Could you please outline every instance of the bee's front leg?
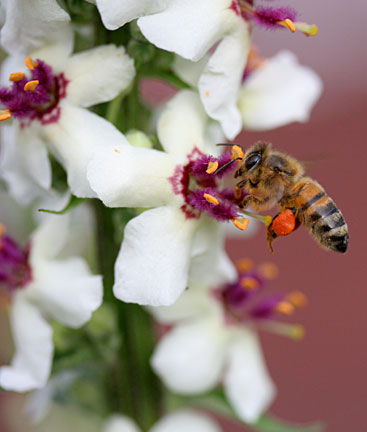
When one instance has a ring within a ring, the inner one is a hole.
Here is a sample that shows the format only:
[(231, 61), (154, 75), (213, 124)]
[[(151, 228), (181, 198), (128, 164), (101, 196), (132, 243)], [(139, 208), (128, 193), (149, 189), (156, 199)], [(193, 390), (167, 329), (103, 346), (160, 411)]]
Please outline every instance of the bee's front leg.
[(258, 211), (265, 210), (266, 210), (266, 208), (272, 207), (268, 205), (271, 204), (270, 197), (260, 198), (258, 198), (253, 195), (249, 195), (244, 198), (244, 199), (240, 205), (240, 208), (245, 208), (252, 204), (255, 210), (260, 210)]
[(239, 205), (240, 208), (244, 209), (248, 207), (251, 203), (252, 202), (256, 200), (256, 198), (252, 195), (247, 195)]

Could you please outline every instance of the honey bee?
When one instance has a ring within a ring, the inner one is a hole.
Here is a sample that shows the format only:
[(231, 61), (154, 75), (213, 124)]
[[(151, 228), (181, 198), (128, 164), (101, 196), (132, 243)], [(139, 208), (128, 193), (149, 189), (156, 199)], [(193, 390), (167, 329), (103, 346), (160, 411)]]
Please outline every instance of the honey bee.
[[(346, 252), (348, 245), (349, 237), (348, 228), (341, 212), (333, 201), (325, 192), (322, 186), (316, 181), (304, 175), (304, 170), (300, 162), (285, 153), (272, 150), (270, 143), (257, 142), (245, 153), (235, 174), (235, 178), (242, 178), (236, 185), (237, 190), (243, 189), (248, 193), (240, 206), (245, 208), (251, 205), (254, 210), (261, 211), (267, 210), (278, 204), (280, 212), (290, 209), (296, 218), (296, 227), (302, 224), (313, 236), (319, 244), (325, 248), (342, 253)], [(278, 236), (272, 231), (271, 224), (268, 228), (268, 242), (272, 251), (272, 241)]]

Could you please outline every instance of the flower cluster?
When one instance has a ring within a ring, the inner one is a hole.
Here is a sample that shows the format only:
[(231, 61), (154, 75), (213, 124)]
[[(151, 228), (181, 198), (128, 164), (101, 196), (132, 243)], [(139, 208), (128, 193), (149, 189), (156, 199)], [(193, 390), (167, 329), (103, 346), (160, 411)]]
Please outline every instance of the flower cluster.
[[(74, 388), (88, 375), (91, 385), (80, 404), (108, 418), (102, 429), (106, 432), (149, 430), (156, 432), (187, 430), (217, 432), (221, 429), (213, 420), (188, 408), (158, 419), (162, 406), (155, 410), (153, 369), (171, 392), (197, 396), (223, 386), (222, 404), (232, 407), (237, 419), (248, 424), (257, 423), (275, 398), (275, 386), (267, 371), (256, 327), (298, 338), (302, 332), (301, 327), (278, 322), (279, 315), (287, 315), (306, 302), (302, 293), (266, 294), (265, 281), (276, 272), (270, 264), (254, 270), (244, 259), (236, 269), (224, 249), (227, 227), (234, 225), (242, 237), (250, 222), (242, 208), (247, 194), (234, 184), (234, 177), (244, 157), (243, 147), (222, 142), (234, 138), (243, 130), (267, 130), (296, 121), (305, 122), (322, 89), (320, 78), (309, 68), (299, 65), (294, 54), (283, 50), (270, 59), (260, 57), (252, 40), (253, 24), (316, 35), (317, 27), (297, 21), (295, 10), (260, 6), (251, 0), (86, 0), (58, 2), (54, 0), (2, 0), (4, 24), (1, 30), (1, 46), (8, 54), (1, 67), (0, 80), (0, 176), (14, 202), (7, 204), (9, 197), (0, 194), (0, 286), (1, 304), (8, 313), (16, 351), (9, 365), (0, 366), (0, 387), (21, 392), (39, 389), (43, 406), (60, 382), (72, 401)], [(141, 98), (141, 80), (153, 77), (177, 86), (177, 90), (164, 106), (148, 108)], [(164, 328), (164, 335), (157, 342), (148, 313)], [(27, 224), (16, 221), (18, 213), (26, 216)], [(24, 232), (18, 230), (29, 223), (35, 229)]]

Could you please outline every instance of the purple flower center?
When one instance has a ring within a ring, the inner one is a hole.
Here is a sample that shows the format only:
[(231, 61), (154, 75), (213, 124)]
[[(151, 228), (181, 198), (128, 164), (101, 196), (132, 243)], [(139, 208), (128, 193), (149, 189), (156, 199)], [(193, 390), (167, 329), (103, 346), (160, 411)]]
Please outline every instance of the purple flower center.
[(30, 246), (22, 248), (9, 236), (4, 233), (0, 238), (0, 290), (10, 295), (17, 289), (23, 288), (32, 280), (32, 274), (29, 262)]
[(221, 184), (221, 179), (226, 176), (234, 177), (232, 172), (236, 164), (232, 164), (222, 170), (217, 174), (207, 172), (209, 164), (218, 162), (218, 169), (231, 160), (231, 154), (226, 152), (218, 158), (204, 154), (196, 148), (195, 148), (189, 156), (189, 162), (185, 165), (178, 165), (173, 175), (169, 180), (171, 183), (175, 194), (182, 196), (185, 203), (181, 208), (187, 218), (199, 218), (203, 212), (219, 221), (227, 221), (235, 219), (239, 211), (239, 204), (243, 199), (243, 197), (235, 198), (234, 189), (224, 188)]
[(216, 299), (222, 304), (227, 325), (237, 325), (252, 322), (258, 323), (271, 320), (275, 320), (279, 314), (285, 315), (289, 315), (293, 313), (296, 307), (301, 307), (305, 305), (306, 300), (304, 295), (299, 292), (292, 292), (287, 295), (282, 293), (267, 293), (266, 280), (269, 276), (261, 268), (257, 269), (249, 267), (238, 271), (238, 277), (235, 282), (225, 284), (218, 289), (213, 291)]
[[(59, 104), (60, 100), (66, 97), (66, 90), (68, 82), (63, 73), (55, 75), (51, 67), (40, 59), (32, 63), (35, 65), (30, 72), (29, 80), (24, 74), (14, 74), (20, 77), (13, 81), (11, 87), (0, 87), (0, 103), (9, 110), (12, 117), (19, 119), (23, 127), (29, 125), (33, 120), (37, 120), (45, 125), (58, 121), (61, 112)], [(36, 88), (28, 87), (32, 82), (36, 83)]]
[(238, 16), (242, 17), (245, 21), (253, 20), (259, 25), (265, 27), (269, 29), (276, 28), (281, 28), (283, 22), (287, 19), (293, 22), (296, 18), (296, 12), (292, 8), (286, 7), (255, 7), (253, 0), (233, 0), (229, 8), (234, 11)]

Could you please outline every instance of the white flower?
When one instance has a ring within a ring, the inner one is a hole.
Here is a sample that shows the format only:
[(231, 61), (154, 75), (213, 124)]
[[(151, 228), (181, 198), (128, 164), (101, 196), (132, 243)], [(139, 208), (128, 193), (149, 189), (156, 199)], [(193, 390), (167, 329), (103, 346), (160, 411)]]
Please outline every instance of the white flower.
[[(86, 178), (86, 166), (96, 147), (112, 145), (116, 142), (127, 140), (111, 123), (84, 108), (112, 99), (130, 84), (135, 72), (132, 60), (125, 53), (124, 48), (112, 45), (102, 46), (70, 56), (72, 47), (69, 41), (72, 34), (68, 28), (64, 37), (59, 43), (44, 46), (31, 54), (38, 62), (36, 67), (29, 58), (27, 62), (31, 70), (31, 81), (38, 80), (39, 84), (34, 92), (22, 90), (28, 79), (20, 75), (21, 81), (13, 83), (13, 95), (7, 106), (14, 121), (2, 128), (2, 146), (0, 158), (1, 175), (8, 184), (11, 194), (20, 202), (26, 204), (35, 198), (44, 194), (51, 186), (51, 170), (47, 151), (50, 150), (66, 169), (71, 190), (75, 195), (83, 197), (94, 197)], [(10, 72), (20, 72), (25, 69), (24, 58), (17, 56), (10, 56), (4, 63), (2, 70), (2, 83), (9, 79)], [(6, 90), (1, 89), (0, 101), (4, 104)], [(24, 98), (28, 98), (25, 109)]]
[(56, 42), (62, 36), (62, 32), (68, 24), (70, 17), (58, 4), (57, 0), (1, 0), (0, 5), (4, 8), (5, 16), (4, 24), (1, 30), (0, 37), (2, 48), (11, 54), (18, 53), (25, 54), (41, 46), (47, 41), (52, 41)]
[[(309, 118), (311, 110), (319, 98), (322, 91), (322, 83), (320, 77), (309, 68), (299, 64), (295, 55), (289, 51), (281, 51), (273, 57), (265, 60), (245, 78), (239, 91), (237, 104), (242, 118), (242, 127), (246, 130), (260, 131), (280, 127), (296, 121), (305, 123)], [(174, 64), (174, 70), (182, 79), (191, 85), (200, 89), (199, 80), (206, 61), (205, 59), (195, 64), (184, 59), (177, 57)]]
[(195, 62), (202, 58), (207, 52), (219, 42), (202, 71), (199, 81), (199, 90), (202, 102), (208, 115), (221, 123), (225, 134), (229, 139), (233, 139), (241, 130), (241, 117), (236, 104), (239, 90), (248, 52), (250, 38), (248, 25), (233, 5), (232, 0), (146, 0), (137, 2), (136, 0), (95, 0), (104, 24), (108, 29), (113, 30), (136, 18), (139, 27), (146, 38), (152, 43), (165, 50), (171, 51), (187, 59)]
[(228, 324), (220, 302), (213, 297), (213, 293), (202, 286), (193, 286), (188, 289), (172, 307), (149, 308), (158, 321), (175, 327), (162, 337), (151, 359), (152, 367), (164, 382), (172, 391), (183, 394), (192, 394), (205, 392), (216, 386), (222, 381), (226, 395), (240, 419), (248, 423), (256, 422), (261, 414), (268, 408), (275, 396), (275, 387), (267, 371), (258, 337), (254, 331), (243, 325)]
[[(181, 410), (167, 415), (160, 420), (151, 428), (149, 432), (190, 432), (188, 431), (197, 432), (221, 432), (221, 428), (212, 419), (205, 415), (191, 410)], [(132, 420), (127, 417), (116, 414), (107, 419), (102, 432), (140, 432), (139, 428)]]
[(296, 121), (301, 122), (308, 121), (311, 110), (320, 96), (322, 89), (322, 82), (318, 75), (309, 68), (299, 64), (295, 55), (288, 51), (282, 51), (265, 62), (262, 67), (255, 70), (244, 82), (239, 95), (238, 104), (243, 120), (244, 129), (251, 130), (266, 130), (276, 128)]
[(7, 390), (24, 391), (44, 387), (50, 374), (53, 354), (52, 329), (49, 321), (53, 319), (67, 326), (80, 327), (90, 319), (92, 312), (98, 308), (102, 301), (102, 277), (92, 275), (84, 259), (76, 256), (59, 258), (68, 239), (70, 215), (48, 216), (32, 236), (28, 249), (23, 250), (5, 234), (1, 237), (2, 245), (0, 257), (0, 265), (2, 273), (2, 286), (8, 289), (10, 304), (9, 318), (15, 346), (15, 353), (10, 366), (0, 367), (0, 386)]
[(189, 274), (195, 274), (195, 278), (206, 277), (223, 277), (222, 266), (226, 269), (225, 276), (234, 276), (233, 269), (222, 249), (223, 237), (217, 223), (202, 215), (202, 211), (195, 206), (191, 207), (188, 202), (188, 186), (185, 182), (190, 162), (204, 156), (205, 150), (216, 150), (208, 138), (208, 134), (211, 130), (207, 123), (207, 117), (196, 94), (189, 91), (183, 91), (175, 96), (163, 111), (158, 123), (158, 135), (165, 152), (122, 144), (114, 149), (97, 150), (88, 167), (88, 178), (92, 188), (108, 207), (158, 207), (145, 211), (127, 224), (122, 245), (115, 266), (115, 279), (114, 294), (121, 300), (149, 305), (168, 305), (173, 303), (186, 288)]

